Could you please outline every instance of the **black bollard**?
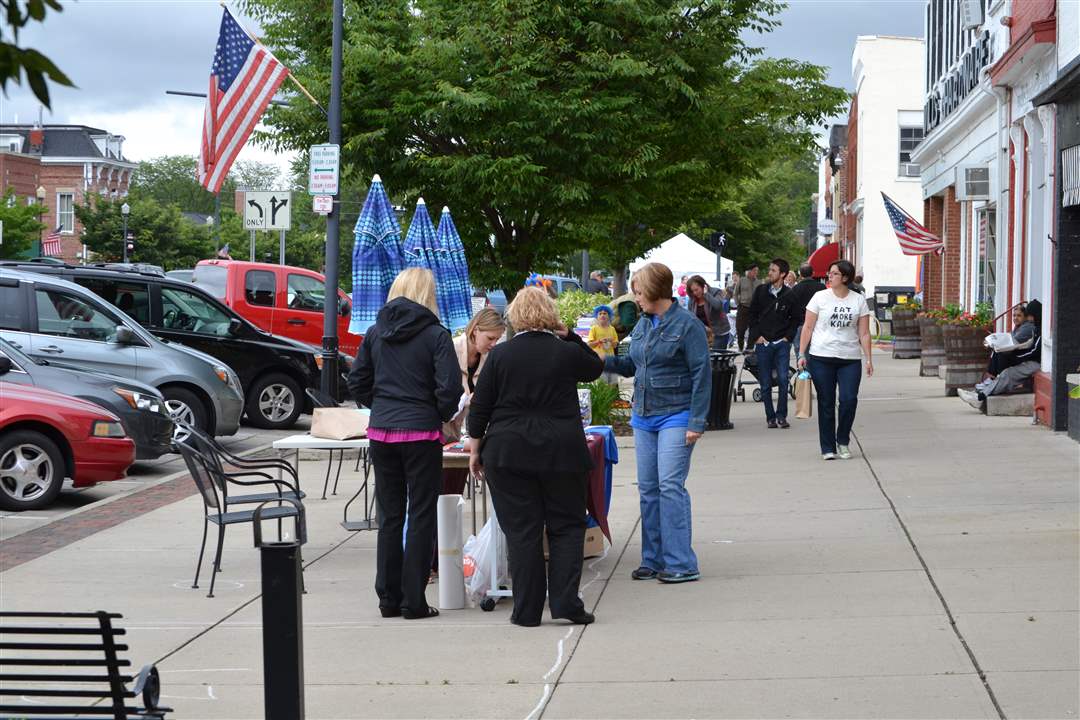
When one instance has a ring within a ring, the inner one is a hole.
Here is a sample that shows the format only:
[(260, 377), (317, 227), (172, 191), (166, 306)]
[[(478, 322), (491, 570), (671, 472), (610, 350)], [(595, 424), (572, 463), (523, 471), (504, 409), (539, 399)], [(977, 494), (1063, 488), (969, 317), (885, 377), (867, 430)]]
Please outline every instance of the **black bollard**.
[(293, 541), (262, 542), (261, 517), (265, 502), (257, 507), (254, 514), (254, 543), (261, 555), (262, 610), (264, 681), (264, 717), (268, 720), (302, 720), (305, 716), (303, 664), (302, 601), (303, 588), (301, 547), (306, 541), (306, 526), (304, 508), (298, 500), (285, 498), (271, 503), (290, 502), (299, 510), (296, 519), (296, 537)]

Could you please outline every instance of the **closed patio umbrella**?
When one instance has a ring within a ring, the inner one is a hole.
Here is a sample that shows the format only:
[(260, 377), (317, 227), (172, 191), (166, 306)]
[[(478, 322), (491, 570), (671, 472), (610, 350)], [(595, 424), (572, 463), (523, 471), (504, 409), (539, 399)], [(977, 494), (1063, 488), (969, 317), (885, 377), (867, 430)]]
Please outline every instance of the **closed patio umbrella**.
[(453, 320), (460, 323), (462, 328), (467, 323), (472, 313), (472, 291), (467, 262), (462, 242), (448, 207), (443, 207), (437, 234), (437, 247), (445, 254), (446, 262), (449, 266), (444, 283)]
[(400, 237), (401, 231), (389, 199), (379, 177), (376, 173), (373, 178), (362, 210), (354, 230), (352, 309), (349, 332), (362, 335), (374, 323), (380, 309), (385, 303), (391, 285), (396, 277), (406, 265)]

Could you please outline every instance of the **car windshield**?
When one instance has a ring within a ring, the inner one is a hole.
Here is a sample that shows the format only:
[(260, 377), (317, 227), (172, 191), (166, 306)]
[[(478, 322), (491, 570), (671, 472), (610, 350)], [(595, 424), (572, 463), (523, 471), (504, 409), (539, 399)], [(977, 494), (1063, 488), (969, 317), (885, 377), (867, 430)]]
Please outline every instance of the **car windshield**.
[(167, 329), (184, 331), (207, 335), (224, 336), (228, 335), (231, 317), (207, 299), (189, 291), (163, 286), (161, 290), (163, 319), (161, 324)]
[(224, 300), (226, 296), (227, 276), (228, 273), (227, 268), (215, 265), (199, 265), (194, 270), (191, 280), (194, 284), (201, 286), (217, 298)]

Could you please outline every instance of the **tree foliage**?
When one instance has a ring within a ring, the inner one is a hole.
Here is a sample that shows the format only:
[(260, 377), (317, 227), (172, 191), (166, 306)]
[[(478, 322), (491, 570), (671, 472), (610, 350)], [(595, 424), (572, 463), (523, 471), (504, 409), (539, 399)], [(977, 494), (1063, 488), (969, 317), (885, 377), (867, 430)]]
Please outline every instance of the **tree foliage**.
[[(727, 190), (779, 154), (790, 154), (810, 143), (813, 126), (838, 108), (845, 95), (824, 84), (824, 69), (790, 60), (765, 60), (742, 40), (747, 31), (768, 31), (781, 4), (773, 1), (599, 0), (519, 0), (389, 0), (377, 3), (346, 0), (345, 75), (343, 89), (343, 164), (356, 176), (379, 172), (390, 189), (413, 199), (421, 193), (432, 207), (449, 204), (464, 238), (477, 284), (515, 289), (529, 270), (541, 270), (582, 246), (609, 250), (625, 237), (621, 229), (643, 226), (663, 232), (710, 213)], [(330, 0), (244, 0), (265, 30), (264, 40), (299, 79), (319, 96), (327, 97), (329, 84)], [(325, 139), (325, 118), (310, 102), (272, 107), (266, 120), (271, 129), (258, 139), (282, 149), (300, 149)]]
[[(40, 103), (51, 108), (48, 82), (70, 87), (74, 84), (47, 56), (31, 48), (18, 47), (18, 32), (32, 21), (44, 22), (48, 10), (61, 13), (63, 5), (57, 0), (0, 0), (0, 83), (0, 87), (6, 95), (9, 80), (21, 85), (24, 73), (31, 90)], [(9, 34), (12, 41), (6, 40)]]
[(4, 195), (0, 200), (0, 221), (3, 225), (2, 238), (0, 245), (0, 258), (22, 258), (31, 250), (33, 243), (41, 237), (41, 232), (45, 226), (38, 220), (44, 210), (41, 206), (20, 204), (12, 188), (8, 188)]
[[(212, 256), (214, 248), (210, 230), (205, 226), (197, 225), (186, 220), (176, 204), (161, 204), (150, 197), (130, 197), (126, 200), (130, 208), (127, 224), (128, 233), (134, 237), (135, 249), (128, 259), (132, 261), (158, 265), (166, 269), (191, 268), (198, 261)], [(123, 258), (123, 219), (120, 209), (125, 199), (112, 200), (99, 196), (91, 196), (88, 205), (76, 205), (75, 212), (84, 228), (83, 241), (100, 261), (117, 262)]]

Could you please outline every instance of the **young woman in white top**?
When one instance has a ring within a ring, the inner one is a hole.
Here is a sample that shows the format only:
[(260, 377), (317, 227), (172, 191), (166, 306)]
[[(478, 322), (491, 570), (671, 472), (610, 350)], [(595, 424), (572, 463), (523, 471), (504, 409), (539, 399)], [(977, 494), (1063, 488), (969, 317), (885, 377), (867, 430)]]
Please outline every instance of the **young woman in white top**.
[[(869, 325), (870, 310), (864, 296), (849, 289), (855, 274), (854, 266), (844, 259), (831, 264), (828, 273), (828, 287), (812, 296), (806, 308), (806, 315), (800, 342), (799, 369), (808, 368), (818, 397), (819, 438), (823, 460), (850, 459), (850, 433), (855, 419), (863, 353), (867, 377), (873, 374)], [(837, 417), (837, 391), (839, 387), (839, 413)]]

